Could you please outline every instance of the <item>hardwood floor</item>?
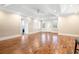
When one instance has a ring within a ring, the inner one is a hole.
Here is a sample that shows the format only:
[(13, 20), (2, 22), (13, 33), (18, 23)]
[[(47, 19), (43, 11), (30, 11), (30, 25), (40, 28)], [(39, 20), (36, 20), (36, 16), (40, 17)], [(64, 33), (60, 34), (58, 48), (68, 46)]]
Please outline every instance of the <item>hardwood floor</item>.
[(59, 51), (58, 49), (59, 53), (63, 53), (70, 54), (74, 53), (75, 47), (75, 37), (69, 36), (65, 36), (59, 35), (59, 45), (58, 43)]
[(45, 32), (43, 33), (39, 32), (37, 33), (31, 34), (27, 36), (27, 35), (15, 38), (14, 38), (7, 40), (0, 41), (0, 54), (54, 54), (59, 53), (57, 54), (71, 53), (69, 54), (74, 53), (75, 42), (75, 38), (73, 37), (67, 36), (63, 36), (56, 34), (58, 33)]

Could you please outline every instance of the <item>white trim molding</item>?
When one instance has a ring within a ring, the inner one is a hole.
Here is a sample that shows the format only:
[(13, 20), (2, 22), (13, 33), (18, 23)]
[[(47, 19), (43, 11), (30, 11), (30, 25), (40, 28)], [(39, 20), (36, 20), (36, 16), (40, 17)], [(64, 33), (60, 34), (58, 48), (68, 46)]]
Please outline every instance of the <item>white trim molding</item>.
[(71, 34), (62, 33), (58, 33), (58, 35), (63, 35), (68, 36), (79, 37), (79, 35)]
[(20, 37), (22, 35), (11, 35), (13, 36), (2, 37), (1, 36), (0, 41), (5, 40), (7, 40), (13, 38)]
[(35, 32), (30, 32), (26, 35), (30, 34), (34, 34), (40, 32), (47, 32), (58, 33), (57, 31), (37, 31)]

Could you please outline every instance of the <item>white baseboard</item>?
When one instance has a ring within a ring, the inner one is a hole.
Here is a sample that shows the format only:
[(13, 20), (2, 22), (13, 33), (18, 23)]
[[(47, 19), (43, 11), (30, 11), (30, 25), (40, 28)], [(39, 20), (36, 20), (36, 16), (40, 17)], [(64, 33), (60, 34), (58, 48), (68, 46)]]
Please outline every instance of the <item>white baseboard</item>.
[(62, 33), (58, 33), (58, 35), (63, 35), (68, 36), (79, 37), (79, 35), (71, 34)]
[(11, 35), (13, 36), (2, 37), (1, 36), (0, 41), (5, 40), (12, 39), (10, 38), (15, 38), (20, 36), (22, 35)]
[(57, 31), (39, 31), (35, 32), (31, 32), (27, 34), (34, 34), (40, 32), (47, 32), (58, 33)]

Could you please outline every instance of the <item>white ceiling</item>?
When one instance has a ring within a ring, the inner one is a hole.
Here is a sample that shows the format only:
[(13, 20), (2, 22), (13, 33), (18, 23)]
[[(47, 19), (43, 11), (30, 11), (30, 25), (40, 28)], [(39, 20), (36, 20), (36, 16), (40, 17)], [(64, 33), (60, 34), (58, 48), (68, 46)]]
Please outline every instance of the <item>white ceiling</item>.
[[(76, 4), (74, 5), (72, 4), (71, 6), (70, 4), (62, 4), (60, 5), (60, 4), (0, 4), (0, 10), (10, 13), (14, 13), (19, 15), (25, 19), (25, 18), (27, 19), (29, 17), (33, 19), (34, 16), (34, 19), (40, 19), (40, 18), (44, 20), (49, 20), (45, 22), (51, 21), (53, 25), (54, 24), (54, 25), (57, 25), (57, 21), (58, 21), (58, 16), (60, 16), (60, 15), (70, 15), (70, 14), (75, 14), (75, 13), (78, 13), (79, 14), (79, 5)], [(27, 17), (27, 18), (26, 18)]]
[(38, 17), (49, 17), (47, 18), (53, 17), (55, 19), (57, 16), (62, 15), (67, 15), (65, 14), (69, 15), (67, 14), (79, 13), (79, 5), (77, 4), (71, 4), (73, 5), (67, 4), (60, 4), (62, 5), (58, 4), (0, 4), (0, 9), (3, 10), (7, 10), (9, 13), (11, 11), (12, 12), (20, 15), (24, 17), (29, 17), (27, 16), (31, 17), (29, 16)]
[(60, 6), (57, 4), (58, 5), (54, 4), (12, 4), (10, 5), (2, 4), (0, 5), (1, 9), (5, 9), (10, 11), (11, 10), (13, 12), (20, 14), (22, 16), (41, 16), (39, 17), (43, 16), (44, 18), (44, 16), (49, 17), (53, 16), (51, 17), (58, 15), (60, 11)]
[(62, 4), (61, 7), (61, 14), (64, 15), (68, 15), (75, 14), (79, 14), (79, 4)]

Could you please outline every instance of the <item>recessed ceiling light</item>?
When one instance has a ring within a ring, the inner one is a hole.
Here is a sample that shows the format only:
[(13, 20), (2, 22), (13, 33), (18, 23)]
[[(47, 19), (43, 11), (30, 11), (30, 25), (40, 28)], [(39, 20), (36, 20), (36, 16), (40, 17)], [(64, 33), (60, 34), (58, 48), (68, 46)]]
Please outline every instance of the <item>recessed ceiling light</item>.
[(36, 19), (35, 18), (34, 23), (37, 23), (39, 21)]
[(57, 12), (55, 9), (54, 12)]
[(73, 7), (71, 4), (70, 7)]

